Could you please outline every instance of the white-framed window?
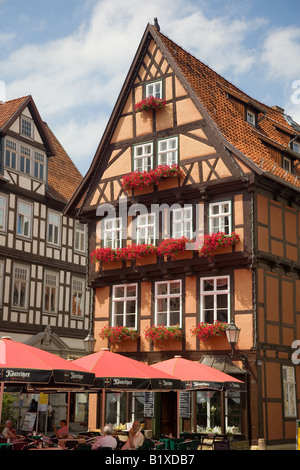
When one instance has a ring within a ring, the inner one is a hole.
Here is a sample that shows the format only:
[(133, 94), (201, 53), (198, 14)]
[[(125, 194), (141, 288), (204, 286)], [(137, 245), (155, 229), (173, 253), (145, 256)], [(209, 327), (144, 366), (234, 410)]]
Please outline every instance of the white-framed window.
[(296, 393), (296, 388), (295, 371), (294, 367), (288, 366), (282, 366), (283, 386), (284, 413), (285, 418), (293, 418), (297, 417)]
[(17, 216), (17, 235), (24, 237), (29, 238), (31, 237), (32, 215), (32, 205), (24, 202), (22, 201), (18, 201)]
[(136, 222), (136, 244), (151, 244), (155, 245), (156, 239), (156, 213), (151, 213), (149, 214), (142, 214), (137, 217)]
[(38, 179), (43, 180), (45, 179), (45, 158), (46, 158), (44, 154), (36, 151), (34, 153), (34, 161), (33, 176)]
[(2, 194), (0, 194), (0, 231), (6, 231), (6, 227), (7, 211), (7, 197)]
[(21, 135), (28, 137), (32, 139), (33, 137), (33, 123), (32, 119), (29, 118), (24, 116), (21, 116), (21, 127), (20, 131)]
[(188, 238), (188, 239), (192, 239), (193, 235), (193, 213), (192, 206), (181, 208), (172, 210), (172, 234), (173, 238), (180, 238), (184, 236)]
[(149, 171), (152, 167), (153, 169), (153, 144), (154, 143), (150, 142), (149, 143), (145, 143), (137, 145), (134, 146), (133, 151), (133, 163), (134, 171), (140, 171), (138, 172)]
[(74, 249), (77, 251), (84, 253), (86, 252), (86, 225), (78, 221), (75, 221), (74, 240)]
[(232, 229), (231, 201), (225, 201), (221, 202), (213, 203), (209, 204), (209, 233), (215, 233), (222, 232), (227, 235), (231, 233)]
[(137, 284), (128, 284), (124, 285), (117, 285), (113, 286), (112, 301), (112, 326), (123, 326), (136, 329), (137, 327), (137, 310), (138, 292), (138, 288)]
[(49, 272), (45, 271), (44, 286), (44, 304), (43, 302), (44, 311), (48, 313), (57, 313), (58, 299), (58, 280), (59, 278), (57, 273)]
[(288, 170), (286, 171), (291, 172), (292, 170), (292, 164), (291, 159), (287, 157), (283, 157), (283, 169)]
[(146, 98), (152, 96), (156, 98), (162, 99), (163, 92), (162, 81), (160, 80), (158, 81), (157, 81), (146, 84), (145, 91)]
[(71, 314), (75, 316), (82, 317), (84, 313), (85, 289), (85, 281), (81, 279), (77, 278), (73, 278), (72, 281), (72, 287), (71, 308)]
[(164, 139), (158, 141), (158, 153), (157, 157), (158, 161), (158, 165), (171, 165), (179, 163), (178, 162), (178, 138), (176, 135), (175, 137)]
[(29, 267), (18, 265), (14, 265), (13, 272), (13, 287), (12, 306), (16, 308), (22, 308), (26, 309), (28, 304), (29, 284)]
[(248, 109), (247, 110), (246, 114), (247, 122), (253, 126), (255, 126), (256, 123), (255, 114), (254, 112)]
[(2, 307), (3, 299), (3, 290), (4, 276), (4, 261), (2, 260), (0, 260), (0, 307)]
[(215, 321), (226, 322), (230, 322), (230, 280), (229, 276), (218, 277), (209, 277), (201, 278), (200, 283), (200, 322), (213, 324)]
[(20, 148), (20, 163), (19, 168), (20, 172), (24, 173), (28, 175), (31, 175), (31, 149), (23, 145), (21, 145)]
[(294, 140), (292, 147), (293, 151), (294, 151), (298, 153), (300, 153), (300, 142), (295, 142)]
[(61, 218), (60, 214), (50, 211), (48, 213), (47, 238), (47, 242), (54, 245), (59, 246), (60, 244), (61, 221)]
[(121, 248), (122, 244), (122, 219), (120, 218), (110, 218), (108, 219), (104, 219), (103, 222), (103, 241), (104, 247), (109, 247), (113, 249)]
[(178, 324), (182, 326), (182, 280), (173, 280), (171, 281), (164, 281), (155, 283), (155, 324), (160, 325), (170, 326)]
[(6, 138), (5, 141), (5, 166), (12, 169), (17, 169), (17, 146), (16, 142)]

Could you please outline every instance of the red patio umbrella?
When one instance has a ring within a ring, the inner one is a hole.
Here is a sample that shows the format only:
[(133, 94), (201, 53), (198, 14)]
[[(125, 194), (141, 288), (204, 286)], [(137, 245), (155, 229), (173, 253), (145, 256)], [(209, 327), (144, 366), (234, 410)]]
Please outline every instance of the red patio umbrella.
[(151, 365), (152, 368), (169, 374), (181, 380), (183, 385), (183, 388), (187, 390), (233, 390), (237, 391), (245, 389), (245, 383), (223, 372), (195, 361), (185, 359), (179, 356), (175, 356), (174, 358)]
[(105, 348), (98, 352), (72, 361), (76, 364), (81, 366), (95, 374), (95, 383), (92, 389), (102, 389), (102, 428), (104, 425), (105, 390), (121, 390), (125, 391), (142, 390), (157, 390), (161, 391), (172, 390), (180, 390), (182, 387), (180, 380), (162, 371), (153, 369), (148, 365), (120, 354), (111, 352)]
[(3, 337), (0, 341), (0, 421), (1, 423), (2, 399), (3, 399), (4, 385), (14, 387), (18, 387), (22, 386), (39, 390), (50, 389), (66, 389), (71, 390), (80, 387), (89, 386), (94, 383), (94, 374), (86, 370), (79, 365), (43, 350), (18, 342), (14, 341), (7, 337)]

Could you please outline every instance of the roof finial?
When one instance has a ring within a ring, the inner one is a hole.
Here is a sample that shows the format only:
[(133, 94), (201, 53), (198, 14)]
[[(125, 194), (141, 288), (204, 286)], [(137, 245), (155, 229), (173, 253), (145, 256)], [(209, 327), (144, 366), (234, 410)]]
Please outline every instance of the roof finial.
[(157, 17), (155, 18), (154, 19), (154, 26), (158, 32), (159, 30), (160, 32), (160, 28)]

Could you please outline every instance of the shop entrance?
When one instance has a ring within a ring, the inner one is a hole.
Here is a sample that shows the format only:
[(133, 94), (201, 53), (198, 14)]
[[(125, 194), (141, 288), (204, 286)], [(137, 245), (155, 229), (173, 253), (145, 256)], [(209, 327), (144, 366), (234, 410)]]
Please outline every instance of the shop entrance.
[(160, 429), (161, 434), (167, 434), (167, 435), (171, 434), (176, 437), (177, 410), (177, 393), (172, 391), (168, 391), (170, 392), (165, 392), (161, 393), (161, 431)]

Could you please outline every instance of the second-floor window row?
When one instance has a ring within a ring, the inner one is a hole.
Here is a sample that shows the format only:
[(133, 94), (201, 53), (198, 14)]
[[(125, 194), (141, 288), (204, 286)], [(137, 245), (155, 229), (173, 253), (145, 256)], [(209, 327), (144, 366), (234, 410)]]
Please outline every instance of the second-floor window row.
[[(179, 208), (171, 209), (169, 214), (164, 213), (163, 227), (161, 227), (162, 238), (178, 238), (185, 237), (192, 240), (197, 232), (195, 225), (198, 224), (198, 231), (200, 228), (202, 234), (204, 231), (204, 216), (203, 212), (195, 217), (193, 213), (193, 205), (189, 205)], [(155, 244), (160, 237), (160, 216), (159, 211), (139, 215), (131, 221), (129, 233), (132, 239), (138, 244)], [(232, 232), (232, 206), (231, 201), (223, 201), (209, 204), (208, 211), (208, 233), (215, 233), (222, 232), (228, 235)], [(103, 246), (114, 249), (122, 247), (122, 217), (106, 218), (100, 223), (101, 227), (101, 237)]]
[[(216, 277), (206, 277), (200, 279), (200, 296), (199, 303), (200, 315), (199, 322), (212, 323), (218, 321), (227, 323), (230, 322), (230, 305), (231, 301), (230, 276), (218, 276)], [(182, 327), (183, 325), (184, 298), (183, 291), (183, 281), (181, 279), (169, 281), (159, 281), (154, 283), (153, 305), (152, 314), (154, 324), (159, 325), (171, 326), (178, 324)], [(138, 325), (139, 311), (139, 288), (137, 283), (123, 285), (114, 285), (112, 288), (112, 326), (125, 326), (129, 328), (137, 329)]]

